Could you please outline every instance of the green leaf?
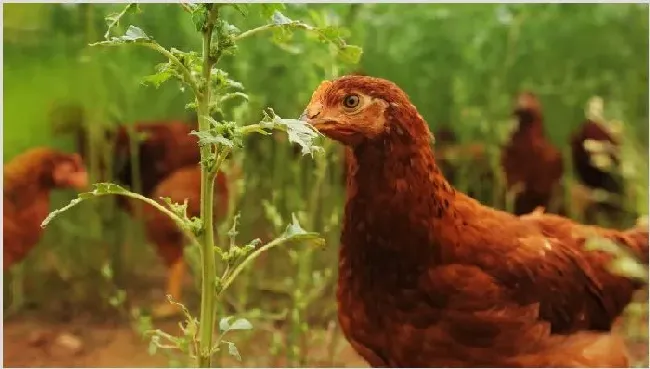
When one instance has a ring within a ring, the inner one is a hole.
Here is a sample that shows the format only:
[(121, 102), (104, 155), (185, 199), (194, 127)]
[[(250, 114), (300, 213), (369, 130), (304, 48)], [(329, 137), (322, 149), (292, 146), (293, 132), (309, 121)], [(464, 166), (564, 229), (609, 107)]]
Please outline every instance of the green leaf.
[(120, 19), (125, 15), (130, 13), (135, 14), (133, 13), (138, 13), (142, 12), (137, 3), (130, 3), (119, 13), (112, 13), (105, 17), (107, 24), (107, 30), (105, 34), (104, 33), (104, 38), (108, 40), (110, 35), (111, 30), (119, 25)]
[(148, 37), (145, 32), (140, 28), (132, 25), (130, 25), (127, 30), (124, 36), (122, 36), (122, 39), (129, 41), (134, 41), (142, 39), (149, 39), (149, 35)]
[(190, 134), (197, 136), (199, 138), (198, 142), (200, 146), (211, 145), (222, 145), (226, 146), (230, 148), (234, 148), (234, 142), (222, 136), (213, 134), (213, 132), (209, 131), (195, 131), (193, 130)]
[(219, 324), (219, 328), (221, 332), (226, 332), (229, 330), (230, 326), (229, 321), (234, 317), (230, 316), (229, 317), (225, 317), (220, 319)]
[(277, 9), (273, 14), (271, 18), (272, 23), (275, 25), (286, 25), (294, 23), (294, 21), (287, 17), (279, 11)]
[(244, 318), (240, 318), (236, 320), (235, 321), (235, 322), (231, 324), (228, 330), (249, 330), (253, 328), (252, 324), (246, 319)]
[(166, 63), (163, 63), (156, 66), (156, 72), (155, 74), (143, 77), (142, 82), (144, 84), (152, 84), (157, 88), (163, 83), (173, 76), (179, 76), (179, 75), (174, 68), (174, 65), (170, 62)]
[(325, 26), (327, 27), (318, 28), (320, 35), (329, 41), (334, 40), (340, 38), (341, 34), (340, 28), (335, 26)]
[(199, 5), (193, 7), (192, 10), (191, 19), (195, 26), (195, 30), (198, 32), (201, 32), (207, 21), (208, 12), (205, 6)]
[(319, 132), (315, 130), (312, 126), (300, 120), (292, 119), (283, 119), (277, 116), (271, 108), (268, 108), (264, 113), (264, 117), (261, 123), (263, 127), (274, 128), (280, 129), (286, 131), (290, 142), (298, 144), (301, 148), (302, 155), (310, 154), (312, 157), (314, 153), (323, 151), (323, 149), (314, 143), (315, 139), (320, 136)]
[(94, 43), (91, 43), (90, 46), (96, 46), (100, 45), (107, 46), (112, 46), (129, 43), (144, 43), (153, 42), (153, 39), (147, 35), (143, 30), (136, 26), (130, 25), (124, 35), (117, 37), (113, 37), (108, 40)]
[(363, 52), (361, 47), (354, 45), (345, 45), (339, 49), (338, 54), (339, 59), (344, 63), (351, 64), (355, 64), (359, 62)]
[(227, 342), (228, 348), (228, 353), (232, 356), (234, 357), (239, 361), (243, 360), (242, 359), (240, 354), (236, 346), (233, 342)]
[(286, 228), (284, 232), (281, 236), (281, 238), (289, 239), (293, 240), (302, 239), (314, 239), (319, 237), (319, 234), (315, 232), (309, 232), (303, 229), (299, 223), (296, 215), (292, 213), (292, 222)]
[(97, 183), (99, 184), (94, 184), (95, 188), (93, 191), (89, 192), (80, 193), (77, 198), (72, 200), (69, 204), (59, 209), (53, 211), (45, 218), (41, 224), (42, 228), (46, 227), (55, 217), (77, 205), (81, 202), (88, 199), (98, 196), (113, 194), (131, 194), (131, 192), (118, 185), (110, 183)]
[(237, 124), (234, 122), (218, 122), (209, 116), (205, 116), (211, 126), (208, 130), (198, 131), (193, 130), (190, 134), (195, 135), (199, 138), (199, 145), (224, 145), (230, 148), (239, 147), (243, 146), (241, 135), (237, 129)]

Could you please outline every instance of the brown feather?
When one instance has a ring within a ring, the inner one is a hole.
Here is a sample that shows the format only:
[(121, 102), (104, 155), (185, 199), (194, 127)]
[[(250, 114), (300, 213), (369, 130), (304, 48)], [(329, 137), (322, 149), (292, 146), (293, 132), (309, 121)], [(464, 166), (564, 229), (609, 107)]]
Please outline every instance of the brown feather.
[[(439, 170), (429, 143), (429, 128), (404, 92), (391, 82), (373, 77), (347, 76), (337, 80), (324, 82), (317, 88), (307, 109), (306, 120), (327, 136), (347, 145), (350, 159), (339, 262), (338, 297), (339, 318), (343, 332), (354, 348), (373, 366), (412, 367), (449, 366), (457, 367), (567, 366), (618, 366), (627, 364), (624, 351), (610, 345), (609, 330), (636, 285), (633, 281), (609, 274), (602, 255), (582, 250), (583, 239), (567, 232), (564, 228), (550, 229), (538, 221), (522, 218), (484, 206), (453, 188)], [(357, 93), (360, 102), (357, 108), (344, 107), (345, 96)], [(589, 354), (585, 348), (601, 345), (595, 354)]]
[(509, 190), (514, 190), (516, 185), (522, 186), (521, 191), (515, 198), (514, 213), (519, 214), (529, 213), (539, 206), (548, 207), (555, 188), (559, 185), (563, 169), (563, 164), (561, 154), (546, 138), (544, 134), (543, 117), (540, 104), (536, 96), (529, 92), (524, 92), (519, 97), (517, 107), (514, 112), (518, 119), (519, 126), (511, 137), (510, 142), (503, 148), (501, 161), (506, 177), (506, 185)]
[(82, 161), (78, 154), (70, 154), (61, 152), (48, 148), (34, 148), (20, 154), (4, 165), (3, 208), (3, 266), (4, 270), (24, 259), (32, 248), (36, 245), (42, 236), (43, 230), (40, 225), (49, 213), (50, 201), (50, 191), (56, 188), (70, 188), (84, 189), (88, 184), (88, 177)]

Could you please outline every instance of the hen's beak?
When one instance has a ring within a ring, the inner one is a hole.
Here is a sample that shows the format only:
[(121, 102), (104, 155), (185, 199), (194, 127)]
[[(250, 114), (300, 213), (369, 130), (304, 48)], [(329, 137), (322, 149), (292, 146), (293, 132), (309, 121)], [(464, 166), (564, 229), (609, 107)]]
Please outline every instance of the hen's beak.
[(321, 113), (320, 109), (316, 108), (309, 107), (304, 110), (299, 119), (300, 120), (312, 125), (315, 128), (320, 131), (323, 129), (331, 128), (333, 122), (327, 120), (320, 117)]
[(304, 110), (302, 114), (300, 115), (299, 120), (305, 122), (309, 123), (309, 120), (307, 116), (307, 110)]

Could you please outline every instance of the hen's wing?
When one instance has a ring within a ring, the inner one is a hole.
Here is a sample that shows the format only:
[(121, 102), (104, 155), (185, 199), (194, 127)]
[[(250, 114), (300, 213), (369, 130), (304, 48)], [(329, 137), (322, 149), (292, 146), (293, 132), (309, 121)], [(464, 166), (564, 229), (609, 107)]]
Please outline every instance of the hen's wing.
[(539, 319), (549, 322), (552, 333), (568, 333), (580, 330), (608, 330), (630, 300), (636, 285), (632, 280), (611, 274), (607, 268), (611, 255), (600, 252), (589, 252), (584, 249), (585, 239), (567, 232), (564, 228), (554, 231), (545, 229), (535, 222), (518, 218), (509, 214), (474, 204), (459, 207), (465, 226), (458, 229), (454, 242), (458, 243), (454, 257), (461, 264), (477, 266), (508, 292), (504, 297), (521, 306), (539, 304)]

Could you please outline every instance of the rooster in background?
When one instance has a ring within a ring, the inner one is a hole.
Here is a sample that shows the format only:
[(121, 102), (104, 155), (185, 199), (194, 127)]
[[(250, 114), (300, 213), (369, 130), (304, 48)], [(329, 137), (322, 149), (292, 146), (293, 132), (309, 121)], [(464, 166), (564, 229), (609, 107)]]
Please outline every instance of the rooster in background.
[(558, 149), (549, 142), (545, 136), (541, 104), (536, 96), (530, 92), (523, 92), (518, 97), (517, 104), (514, 114), (517, 118), (518, 127), (511, 136), (510, 141), (503, 149), (501, 163), (505, 173), (507, 190), (514, 195), (514, 213), (519, 215), (531, 212), (540, 206), (548, 209), (550, 202), (559, 189), (563, 170), (563, 163), (561, 154)]
[(634, 280), (611, 273), (608, 267), (614, 256), (605, 252), (584, 250), (584, 245), (589, 233), (621, 242), (630, 252), (647, 261), (648, 253), (648, 230), (643, 228), (621, 231), (579, 225), (563, 217), (536, 213), (526, 217), (520, 217), (485, 206), (456, 190), (447, 182), (436, 163), (431, 146), (428, 126), (404, 92), (392, 82), (373, 77), (347, 76), (331, 81), (325, 81), (315, 90), (302, 118), (326, 136), (345, 145), (350, 165), (340, 247), (337, 297), (339, 318), (343, 333), (356, 351), (373, 367), (586, 367), (629, 366), (624, 342), (610, 329), (641, 284)]
[(78, 154), (68, 154), (53, 149), (41, 147), (31, 149), (15, 157), (3, 166), (3, 268), (5, 272), (10, 266), (23, 260), (40, 239), (43, 232), (41, 224), (50, 211), (50, 192), (57, 188), (72, 188), (83, 191), (88, 185), (88, 174), (81, 158)]

